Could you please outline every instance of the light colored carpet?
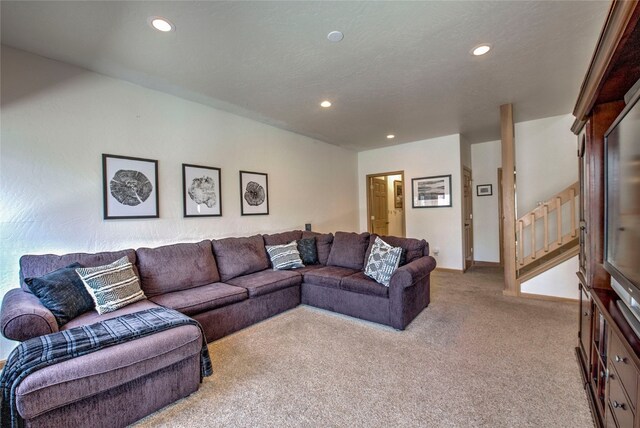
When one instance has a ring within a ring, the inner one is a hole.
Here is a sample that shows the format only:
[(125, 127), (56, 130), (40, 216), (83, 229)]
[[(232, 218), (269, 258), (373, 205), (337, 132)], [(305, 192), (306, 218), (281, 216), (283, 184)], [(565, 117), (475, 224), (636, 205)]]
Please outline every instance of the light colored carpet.
[(495, 269), (482, 268), (466, 274), (435, 272), (432, 276), (432, 303), (403, 332), (303, 305), (209, 345), (215, 375), (206, 379), (198, 392), (142, 420), (137, 426), (198, 427), (212, 426), (237, 427), (552, 427), (589, 427), (593, 425), (574, 354), (577, 337), (578, 308), (576, 304), (503, 297), (501, 273)]

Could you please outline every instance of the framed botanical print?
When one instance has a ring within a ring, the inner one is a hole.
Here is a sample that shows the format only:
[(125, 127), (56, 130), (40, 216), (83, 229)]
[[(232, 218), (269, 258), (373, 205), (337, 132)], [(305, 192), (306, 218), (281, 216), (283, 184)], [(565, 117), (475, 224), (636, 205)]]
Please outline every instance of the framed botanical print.
[(269, 215), (268, 188), (268, 177), (266, 173), (262, 173), (245, 171), (240, 171), (240, 188), (241, 210), (241, 215)]
[(158, 164), (157, 160), (130, 157), (107, 154), (102, 154), (103, 166), (103, 201), (104, 219), (122, 219), (159, 218), (158, 183), (157, 185)]
[(221, 168), (187, 164), (182, 164), (183, 190), (183, 211), (184, 217), (213, 217), (222, 215), (221, 182)]

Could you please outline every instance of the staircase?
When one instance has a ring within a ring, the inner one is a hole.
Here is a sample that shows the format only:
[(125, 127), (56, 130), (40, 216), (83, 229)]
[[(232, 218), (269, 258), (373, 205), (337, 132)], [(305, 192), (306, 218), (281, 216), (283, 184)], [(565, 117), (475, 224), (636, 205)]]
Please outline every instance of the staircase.
[(578, 223), (576, 206), (579, 201), (579, 182), (576, 182), (533, 209), (516, 220), (516, 274), (518, 283), (520, 284), (569, 259), (579, 253)]

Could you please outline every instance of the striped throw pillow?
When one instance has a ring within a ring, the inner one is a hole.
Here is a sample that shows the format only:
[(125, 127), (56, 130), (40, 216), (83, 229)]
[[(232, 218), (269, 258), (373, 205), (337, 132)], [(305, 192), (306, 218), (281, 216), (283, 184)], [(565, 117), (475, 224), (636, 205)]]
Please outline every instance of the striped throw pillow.
[(292, 241), (291, 243), (283, 245), (266, 246), (266, 249), (269, 255), (274, 270), (285, 270), (305, 267), (300, 257), (300, 254), (298, 250), (296, 241)]
[(79, 268), (75, 270), (77, 272), (94, 301), (99, 314), (111, 312), (135, 302), (145, 299), (146, 297), (140, 287), (139, 279), (133, 270), (132, 265), (126, 256), (106, 266)]

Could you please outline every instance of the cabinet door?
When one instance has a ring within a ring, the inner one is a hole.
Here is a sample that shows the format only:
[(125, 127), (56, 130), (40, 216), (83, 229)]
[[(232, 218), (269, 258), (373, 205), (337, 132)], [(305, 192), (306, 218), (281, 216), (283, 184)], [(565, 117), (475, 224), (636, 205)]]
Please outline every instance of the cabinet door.
[(590, 366), (588, 356), (592, 353), (590, 352), (591, 334), (591, 327), (592, 301), (589, 293), (582, 284), (579, 285), (580, 295), (580, 299), (579, 303), (580, 307), (579, 334), (579, 344), (583, 359), (586, 365), (585, 369)]

